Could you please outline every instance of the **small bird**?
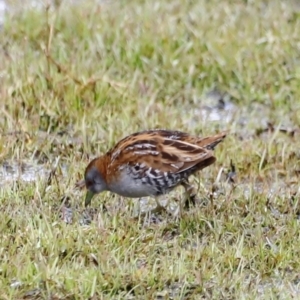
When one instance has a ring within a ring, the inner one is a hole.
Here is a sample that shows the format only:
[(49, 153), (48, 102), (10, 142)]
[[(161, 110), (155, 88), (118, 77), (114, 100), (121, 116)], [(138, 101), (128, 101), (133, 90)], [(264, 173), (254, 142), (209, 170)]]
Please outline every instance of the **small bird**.
[(152, 196), (156, 197), (167, 193), (179, 185), (183, 185), (186, 191), (191, 194), (193, 189), (188, 182), (189, 176), (214, 163), (216, 159), (213, 154), (214, 147), (226, 137), (226, 133), (220, 133), (216, 135), (204, 138), (193, 136), (184, 132), (168, 130), (149, 130), (132, 134), (124, 138), (105, 154), (92, 160), (88, 165), (85, 171), (84, 179), (77, 185), (82, 187), (86, 186), (87, 190), (85, 201), (85, 206), (89, 205), (94, 195), (104, 191), (109, 191), (125, 197), (136, 198), (148, 196)]

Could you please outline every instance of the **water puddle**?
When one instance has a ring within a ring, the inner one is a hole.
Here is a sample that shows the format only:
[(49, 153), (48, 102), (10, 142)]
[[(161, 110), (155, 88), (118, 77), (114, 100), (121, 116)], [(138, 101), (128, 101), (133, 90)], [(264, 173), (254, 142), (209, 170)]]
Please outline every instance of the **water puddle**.
[(232, 101), (230, 95), (223, 93), (217, 89), (213, 89), (197, 100), (197, 103), (199, 103), (199, 106), (194, 107), (187, 107), (184, 112), (185, 116), (186, 115), (190, 117), (186, 119), (185, 123), (188, 128), (198, 127), (200, 122), (201, 123), (205, 124), (210, 123), (216, 123), (222, 128), (226, 129), (230, 123), (232, 123), (236, 118), (237, 113), (240, 111), (236, 105)]
[(199, 108), (194, 111), (195, 115), (200, 116), (204, 120), (213, 122), (217, 121), (225, 123), (230, 123), (234, 117), (234, 116), (237, 111), (237, 106), (231, 102), (230, 96), (215, 89), (213, 89), (204, 96), (202, 100), (206, 104)]
[(30, 182), (38, 180), (45, 178), (50, 175), (50, 170), (47, 170), (44, 165), (36, 164), (32, 162), (28, 162), (4, 161), (0, 166), (0, 186), (17, 181), (22, 180), (20, 181)]

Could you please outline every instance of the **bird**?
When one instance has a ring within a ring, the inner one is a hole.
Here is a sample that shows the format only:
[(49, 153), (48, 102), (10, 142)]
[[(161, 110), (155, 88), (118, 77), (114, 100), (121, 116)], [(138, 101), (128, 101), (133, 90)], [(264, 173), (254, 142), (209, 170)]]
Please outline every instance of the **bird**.
[(193, 197), (196, 193), (192, 186), (187, 182), (190, 176), (214, 163), (216, 159), (213, 153), (215, 146), (221, 142), (226, 136), (226, 132), (222, 132), (215, 135), (202, 138), (180, 131), (159, 129), (136, 132), (126, 137), (121, 140), (105, 154), (90, 161), (85, 170), (84, 178), (77, 186), (88, 188), (85, 199), (85, 208), (90, 204), (94, 195), (107, 191), (126, 197), (133, 198), (139, 198), (148, 196), (157, 197), (168, 193), (179, 185), (183, 186), (188, 194)]

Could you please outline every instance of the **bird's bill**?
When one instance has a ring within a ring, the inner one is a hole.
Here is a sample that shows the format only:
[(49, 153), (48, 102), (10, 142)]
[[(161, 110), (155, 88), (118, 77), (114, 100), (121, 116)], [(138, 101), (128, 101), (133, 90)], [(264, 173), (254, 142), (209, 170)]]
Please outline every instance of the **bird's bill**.
[(85, 187), (86, 185), (85, 180), (81, 180), (79, 181), (75, 184), (75, 188), (77, 188), (81, 189)]
[(87, 207), (91, 202), (94, 195), (95, 194), (91, 191), (87, 191), (87, 193), (85, 199), (85, 207)]

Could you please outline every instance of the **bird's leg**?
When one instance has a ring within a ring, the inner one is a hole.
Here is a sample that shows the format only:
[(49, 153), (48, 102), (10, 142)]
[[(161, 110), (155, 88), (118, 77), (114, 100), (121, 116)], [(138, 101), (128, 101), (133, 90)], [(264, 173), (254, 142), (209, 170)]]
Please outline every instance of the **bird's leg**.
[(162, 205), (161, 204), (159, 201), (159, 199), (155, 198), (156, 203), (156, 207), (152, 210), (151, 209), (151, 213), (156, 213), (160, 212), (167, 209), (166, 208), (166, 207)]
[(159, 200), (160, 197), (159, 196), (155, 197), (156, 205), (156, 206), (152, 212), (160, 212), (164, 210), (167, 211), (167, 208), (169, 204), (169, 200), (168, 198), (165, 205), (162, 205)]
[(184, 200), (184, 208), (188, 209), (190, 207), (190, 203), (192, 203), (194, 205), (201, 200), (197, 197), (197, 192), (194, 186), (189, 183), (187, 179), (186, 179), (181, 183), (184, 188), (185, 188), (186, 196)]

